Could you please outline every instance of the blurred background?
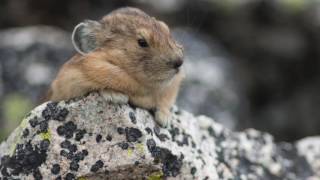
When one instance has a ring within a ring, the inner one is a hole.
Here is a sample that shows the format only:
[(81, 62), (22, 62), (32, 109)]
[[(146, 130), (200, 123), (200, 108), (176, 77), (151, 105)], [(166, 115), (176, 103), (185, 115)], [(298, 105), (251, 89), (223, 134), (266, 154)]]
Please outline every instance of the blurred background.
[(187, 76), (177, 102), (180, 107), (198, 115), (204, 114), (209, 116), (233, 130), (241, 130), (247, 128), (254, 128), (271, 133), (275, 136), (276, 141), (294, 141), (302, 137), (320, 134), (320, 70), (320, 0), (199, 0), (195, 1), (187, 0), (83, 0), (0, 0), (0, 141), (4, 139), (19, 123), (26, 114), (37, 105), (38, 100), (45, 92), (60, 66), (75, 53), (70, 40), (70, 33), (75, 25), (85, 19), (99, 19), (110, 11), (123, 6), (131, 6), (138, 7), (150, 14), (168, 23), (172, 30), (173, 35), (184, 45)]

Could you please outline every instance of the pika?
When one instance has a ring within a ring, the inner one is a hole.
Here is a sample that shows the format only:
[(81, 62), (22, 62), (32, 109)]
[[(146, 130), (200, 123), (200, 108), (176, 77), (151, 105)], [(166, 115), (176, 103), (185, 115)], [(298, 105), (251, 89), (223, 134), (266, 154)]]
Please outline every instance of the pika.
[(121, 104), (130, 103), (138, 107), (155, 110), (155, 121), (163, 127), (167, 127), (170, 123), (171, 115), (170, 109), (175, 102), (184, 73), (182, 68), (183, 62), (183, 47), (174, 40), (170, 33), (169, 27), (163, 22), (151, 17), (141, 10), (131, 7), (125, 7), (113, 11), (105, 16), (99, 21), (87, 20), (75, 26), (72, 35), (72, 42), (77, 52), (72, 58), (63, 65), (50, 87), (47, 99), (53, 101), (67, 100), (76, 97), (82, 96), (92, 91), (99, 91), (102, 96), (108, 101)]

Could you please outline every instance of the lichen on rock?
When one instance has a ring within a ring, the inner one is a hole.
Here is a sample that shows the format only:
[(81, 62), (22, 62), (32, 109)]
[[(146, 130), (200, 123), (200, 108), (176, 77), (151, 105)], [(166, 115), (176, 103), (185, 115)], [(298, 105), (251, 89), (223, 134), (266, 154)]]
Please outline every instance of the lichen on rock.
[(153, 120), (153, 116), (149, 111), (138, 108), (134, 108), (129, 105), (123, 105), (108, 103), (97, 93), (92, 93), (84, 97), (65, 102), (54, 103), (48, 102), (36, 108), (24, 119), (19, 127), (0, 146), (0, 179), (124, 179), (227, 179), (297, 179), (320, 178), (319, 153), (320, 144), (311, 144), (309, 140), (303, 140), (294, 145), (286, 143), (282, 144), (276, 144), (271, 135), (251, 129), (243, 132), (232, 132), (221, 125), (204, 116), (196, 117), (189, 113), (175, 108), (171, 111), (173, 115), (172, 125), (167, 129), (160, 128)]

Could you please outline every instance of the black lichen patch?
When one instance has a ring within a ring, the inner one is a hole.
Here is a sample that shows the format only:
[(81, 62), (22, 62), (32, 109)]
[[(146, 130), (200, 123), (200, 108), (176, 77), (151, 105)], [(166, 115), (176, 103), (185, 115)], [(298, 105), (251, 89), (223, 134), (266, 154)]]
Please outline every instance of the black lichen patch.
[(63, 136), (65, 134), (66, 130), (64, 126), (62, 125), (61, 127), (60, 125), (57, 129), (57, 131), (58, 135)]
[(77, 130), (75, 137), (76, 142), (77, 141), (80, 141), (84, 136), (86, 133), (87, 133), (85, 129), (81, 129), (83, 130)]
[(87, 156), (89, 154), (87, 150), (83, 149), (85, 150), (82, 150), (82, 153), (85, 155), (83, 156)]
[(70, 152), (76, 152), (77, 150), (77, 146), (75, 144), (71, 144), (68, 149), (69, 149)]
[(60, 153), (60, 155), (65, 157), (70, 160), (77, 162), (84, 160), (84, 158), (88, 155), (88, 151), (87, 150), (83, 150), (79, 152), (77, 152), (75, 153), (70, 151), (68, 152), (65, 150), (61, 150)]
[(180, 172), (182, 165), (183, 156), (182, 156), (179, 158), (175, 155), (172, 154), (170, 150), (166, 149), (167, 148), (158, 147), (153, 139), (148, 139), (147, 141), (147, 145), (148, 149), (153, 157), (154, 157), (156, 161), (160, 161), (163, 164), (162, 167), (163, 174), (168, 177), (169, 176), (173, 176), (173, 177), (177, 176)]
[(41, 173), (39, 169), (40, 168), (35, 169), (33, 172), (33, 176), (35, 180), (42, 180), (43, 178)]
[(4, 177), (9, 177), (13, 175), (25, 174), (29, 174), (31, 173), (33, 174), (35, 179), (39, 179), (40, 177), (42, 178), (41, 174), (38, 168), (38, 167), (42, 166), (40, 165), (45, 162), (47, 157), (47, 153), (46, 152), (48, 144), (46, 141), (42, 141), (40, 147), (37, 145), (33, 146), (30, 141), (24, 144), (17, 144), (14, 154), (10, 157), (11, 156), (3, 156), (1, 160), (1, 172)]
[(56, 175), (60, 173), (60, 169), (61, 169), (59, 164), (53, 164), (52, 168), (51, 169), (51, 173)]
[(126, 138), (128, 142), (136, 142), (141, 136), (142, 138), (142, 133), (139, 129), (130, 127), (131, 128), (125, 128)]
[(73, 153), (77, 151), (77, 146), (75, 144), (71, 144), (71, 142), (67, 140), (65, 140), (60, 144), (61, 148), (68, 149), (70, 153), (71, 152)]
[(73, 121), (68, 121), (68, 122), (62, 125), (57, 128), (57, 133), (61, 136), (63, 136), (68, 139), (72, 138), (74, 133), (77, 129), (77, 125), (72, 122)]
[(144, 129), (146, 130), (145, 131), (149, 134), (153, 135), (152, 129), (148, 127)]
[(135, 124), (137, 123), (135, 114), (133, 113), (135, 112), (129, 112), (129, 116), (131, 120), (132, 123)]
[(128, 149), (129, 145), (129, 144), (125, 142), (122, 142), (118, 144), (119, 146), (120, 147), (124, 150)]
[(216, 137), (216, 134), (212, 127), (210, 127), (212, 126), (208, 127), (208, 129), (207, 129), (210, 136), (215, 137)]
[(40, 133), (42, 133), (47, 132), (48, 128), (48, 122), (46, 119), (45, 121), (41, 121), (39, 124), (40, 128)]
[(184, 133), (183, 132), (183, 137), (181, 141), (176, 141), (178, 145), (178, 146), (189, 145), (189, 141), (188, 140), (189, 136)]
[(25, 138), (30, 134), (30, 132), (28, 128), (27, 128), (23, 130), (22, 136)]
[(10, 176), (10, 175), (7, 170), (6, 168), (2, 168), (1, 173), (4, 177)]
[(166, 134), (160, 133), (160, 129), (159, 126), (155, 126), (154, 129), (155, 134), (160, 140), (161, 141), (165, 141), (166, 139), (170, 139), (169, 138)]
[(153, 129), (157, 137), (160, 133), (160, 127), (159, 126), (155, 126)]
[(192, 167), (190, 171), (191, 174), (194, 175), (195, 175), (196, 171), (197, 171), (196, 167)]
[(135, 161), (134, 165), (138, 166), (140, 163), (139, 161)]
[(112, 141), (112, 136), (108, 134), (106, 138), (108, 141)]
[(61, 150), (60, 153), (61, 156), (68, 157), (68, 152), (65, 150)]
[[(180, 131), (177, 127), (173, 127), (172, 125), (172, 127), (169, 131), (169, 132), (171, 135), (172, 141), (176, 142), (179, 145), (177, 146), (189, 145), (189, 137), (191, 137), (190, 135), (185, 133), (185, 132), (182, 131), (182, 134)], [(182, 139), (177, 140), (177, 136), (180, 135), (182, 135)], [(195, 147), (196, 146), (194, 142), (193, 141), (192, 147)]]
[(202, 153), (201, 149), (199, 149), (197, 150), (198, 154), (202, 154)]
[(96, 136), (96, 142), (99, 143), (101, 142), (102, 136), (103, 135), (99, 134)]
[(73, 161), (71, 165), (70, 163), (70, 169), (71, 169), (75, 171), (80, 167), (77, 167), (78, 162), (84, 160), (84, 158), (88, 155), (88, 151), (86, 150), (78, 151), (78, 148), (76, 144), (72, 144), (70, 141), (66, 140), (59, 145), (64, 149), (60, 151), (60, 155), (65, 157), (70, 160)]
[(46, 107), (42, 112), (42, 116), (46, 121), (51, 120), (64, 121), (69, 112), (66, 108), (61, 108), (54, 102), (50, 102), (52, 103), (48, 103)]
[(174, 127), (172, 127), (169, 131), (170, 135), (171, 133), (172, 140), (175, 140), (175, 137), (180, 134), (180, 132), (178, 128)]
[(64, 140), (64, 141), (60, 143), (61, 148), (68, 149), (71, 144), (72, 143), (68, 140)]
[(77, 161), (73, 160), (70, 164), (70, 170), (73, 171), (78, 171), (79, 167), (79, 165)]
[(176, 115), (181, 115), (182, 111), (181, 113), (181, 109), (180, 111), (179, 109), (174, 112)]
[(196, 144), (193, 140), (191, 141), (192, 147), (192, 148), (196, 148)]
[(40, 150), (45, 152), (46, 151), (48, 150), (50, 143), (50, 141), (46, 139), (40, 142)]
[(120, 127), (119, 128), (118, 126), (117, 131), (120, 135), (125, 133), (125, 132), (124, 128)]
[(75, 154), (74, 155), (73, 160), (77, 162), (84, 160), (85, 156), (87, 156), (87, 154), (86, 154), (82, 151), (83, 152), (78, 152)]
[(34, 128), (38, 125), (38, 119), (39, 118), (35, 117), (29, 120), (29, 122), (30, 126)]
[[(48, 131), (49, 121), (50, 120), (64, 121), (69, 112), (67, 109), (59, 107), (56, 103), (50, 102), (52, 103), (48, 103), (46, 107), (42, 112), (42, 118), (35, 117), (29, 120), (29, 124), (34, 128), (37, 126), (39, 126), (39, 131), (38, 129), (37, 134), (42, 133), (44, 133)], [(60, 128), (58, 132), (59, 136), (63, 134), (63, 132), (68, 132), (63, 130), (65, 129)]]
[(96, 172), (105, 165), (104, 164), (101, 160), (99, 160), (93, 165), (92, 166), (90, 170), (93, 172)]
[(74, 180), (75, 179), (75, 175), (71, 173), (68, 173), (65, 178), (65, 180)]

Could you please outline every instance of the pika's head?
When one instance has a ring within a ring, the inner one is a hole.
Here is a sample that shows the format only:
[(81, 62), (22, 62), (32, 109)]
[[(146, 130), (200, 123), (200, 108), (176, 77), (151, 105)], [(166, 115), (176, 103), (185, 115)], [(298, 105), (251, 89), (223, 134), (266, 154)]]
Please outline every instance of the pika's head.
[(133, 76), (139, 80), (143, 81), (162, 82), (173, 78), (179, 71), (183, 62), (183, 48), (172, 38), (168, 26), (163, 22), (151, 17), (139, 9), (126, 7), (116, 10), (108, 14), (99, 21), (88, 20), (83, 22), (76, 26), (73, 32), (72, 38), (75, 49), (81, 54), (85, 56), (91, 54), (99, 54), (98, 58), (101, 61), (105, 60), (124, 69)]

